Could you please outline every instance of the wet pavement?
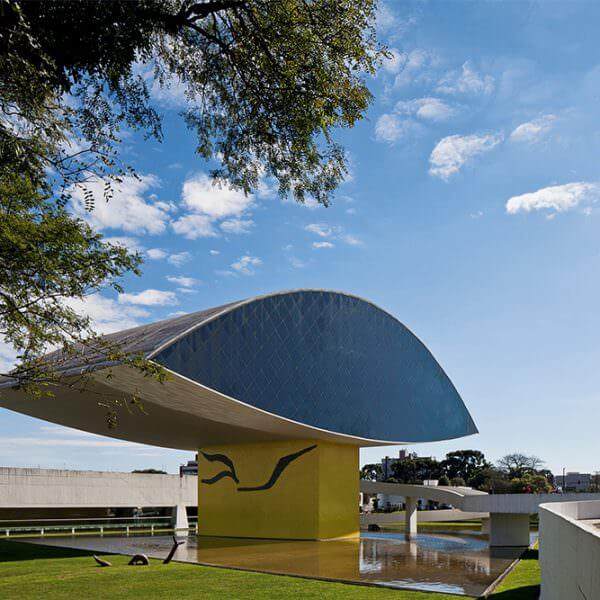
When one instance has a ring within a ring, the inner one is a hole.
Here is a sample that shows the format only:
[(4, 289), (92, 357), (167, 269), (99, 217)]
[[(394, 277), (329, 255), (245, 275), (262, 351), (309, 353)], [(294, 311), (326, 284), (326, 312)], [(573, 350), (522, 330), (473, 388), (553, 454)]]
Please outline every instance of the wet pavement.
[[(173, 560), (200, 564), (355, 583), (449, 593), (479, 597), (522, 551), (514, 548), (489, 550), (487, 536), (475, 530), (462, 529), (458, 531), (438, 531), (420, 534), (408, 541), (403, 533), (393, 532), (362, 533), (360, 539), (328, 541), (324, 542), (201, 537), (189, 536), (178, 549)], [(172, 545), (172, 536), (151, 536), (57, 537), (36, 539), (33, 543), (123, 554), (144, 553), (153, 558), (165, 558)]]

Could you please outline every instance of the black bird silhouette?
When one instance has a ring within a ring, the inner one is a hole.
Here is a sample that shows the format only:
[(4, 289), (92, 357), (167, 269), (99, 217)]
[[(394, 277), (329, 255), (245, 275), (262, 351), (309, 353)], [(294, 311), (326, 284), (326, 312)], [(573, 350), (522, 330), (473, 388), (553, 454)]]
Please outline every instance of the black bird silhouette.
[[(259, 486), (247, 486), (237, 487), (237, 492), (245, 492), (267, 490), (273, 486), (290, 463), (317, 447), (316, 444), (280, 458), (267, 482)], [(202, 483), (209, 484), (213, 484), (226, 477), (230, 477), (237, 483), (239, 483), (236, 473), (234, 464), (230, 458), (222, 454), (208, 454), (201, 451), (201, 453), (208, 461), (213, 462), (217, 461), (223, 463), (229, 467), (229, 470), (222, 471), (211, 478), (201, 480)]]
[(316, 444), (296, 452), (280, 458), (267, 482), (260, 486), (250, 487), (238, 487), (236, 491), (241, 492), (259, 491), (269, 489), (274, 485), (285, 469), (289, 464), (304, 454), (316, 448)]
[(222, 471), (213, 477), (208, 479), (201, 479), (202, 483), (209, 484), (213, 484), (225, 477), (231, 477), (238, 485), (239, 480), (236, 474), (235, 467), (232, 461), (226, 455), (220, 454), (208, 454), (201, 451), (204, 458), (210, 462), (221, 462), (230, 468), (227, 470)]

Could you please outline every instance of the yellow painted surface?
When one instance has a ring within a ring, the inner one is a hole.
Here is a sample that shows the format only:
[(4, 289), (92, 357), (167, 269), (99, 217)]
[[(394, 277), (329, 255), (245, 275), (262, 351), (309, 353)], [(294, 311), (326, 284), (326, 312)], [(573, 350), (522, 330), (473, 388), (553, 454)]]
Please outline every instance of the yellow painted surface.
[[(218, 536), (288, 539), (325, 539), (358, 535), (359, 527), (358, 501), (359, 491), (357, 447), (304, 440), (201, 447), (198, 457), (199, 487), (198, 526), (200, 535)], [(280, 458), (314, 445), (316, 447), (290, 462), (270, 489), (254, 491), (238, 491), (238, 488), (260, 486), (268, 482)], [(201, 453), (226, 455), (233, 462), (239, 483), (227, 476), (210, 485), (202, 482), (229, 468), (220, 461), (208, 462)]]

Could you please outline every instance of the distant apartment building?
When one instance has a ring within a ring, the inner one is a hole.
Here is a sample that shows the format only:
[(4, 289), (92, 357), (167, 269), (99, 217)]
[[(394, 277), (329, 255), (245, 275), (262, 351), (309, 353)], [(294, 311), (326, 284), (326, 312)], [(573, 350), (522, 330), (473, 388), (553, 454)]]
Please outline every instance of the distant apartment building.
[(407, 452), (406, 449), (400, 449), (398, 458), (396, 458), (387, 456), (382, 458), (381, 465), (382, 471), (381, 480), (384, 481), (394, 476), (393, 466), (397, 463), (405, 460), (417, 458), (417, 454)]
[(560, 488), (564, 492), (588, 492), (591, 490), (593, 483), (593, 477), (591, 473), (567, 472), (566, 475), (559, 475), (555, 476), (555, 485)]
[(193, 475), (198, 476), (198, 469), (197, 454), (196, 459), (192, 461), (188, 461), (186, 465), (180, 465), (179, 472), (180, 476), (187, 475)]

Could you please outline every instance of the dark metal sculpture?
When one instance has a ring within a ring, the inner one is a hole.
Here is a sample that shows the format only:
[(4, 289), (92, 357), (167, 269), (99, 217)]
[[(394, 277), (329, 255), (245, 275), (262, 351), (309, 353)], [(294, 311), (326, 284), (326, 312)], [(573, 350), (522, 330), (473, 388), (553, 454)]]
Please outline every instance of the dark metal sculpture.
[(169, 564), (171, 561), (178, 547), (184, 543), (184, 541), (178, 541), (174, 535), (173, 538), (173, 545), (169, 553), (165, 559), (163, 560), (163, 564)]
[(108, 567), (112, 566), (112, 563), (102, 559), (95, 555), (93, 555), (93, 557), (100, 567)]
[(139, 565), (145, 566), (149, 565), (149, 561), (148, 557), (144, 554), (135, 554), (128, 563), (128, 565), (136, 566)]

